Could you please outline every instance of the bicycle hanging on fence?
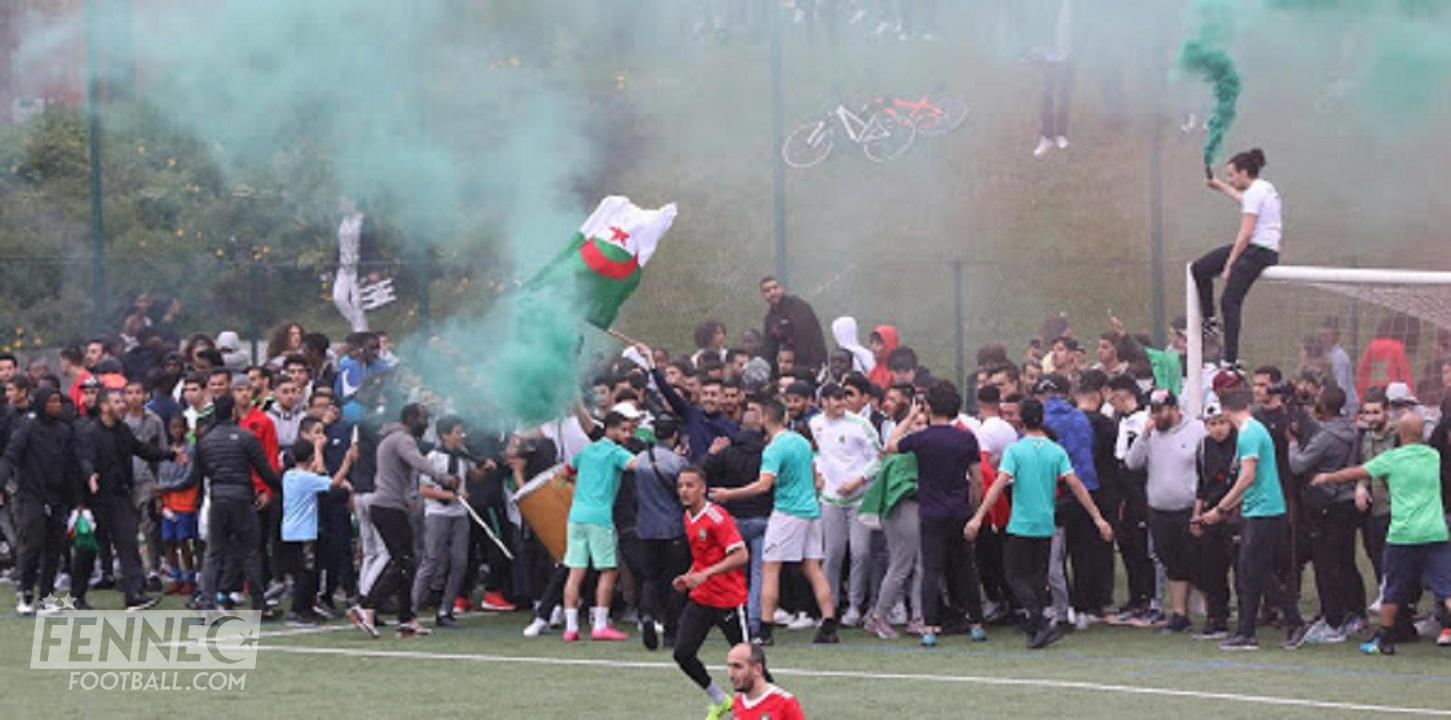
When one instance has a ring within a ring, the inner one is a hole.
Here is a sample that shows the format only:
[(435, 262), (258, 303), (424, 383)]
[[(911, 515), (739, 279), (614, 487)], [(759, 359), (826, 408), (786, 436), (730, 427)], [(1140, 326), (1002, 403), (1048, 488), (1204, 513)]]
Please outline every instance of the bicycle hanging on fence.
[(787, 138), (782, 148), (783, 158), (787, 165), (799, 169), (812, 167), (824, 161), (834, 150), (839, 126), (848, 141), (861, 147), (868, 160), (880, 163), (900, 157), (910, 149), (918, 135), (933, 137), (950, 133), (963, 125), (969, 113), (965, 97), (962, 93), (935, 91), (914, 100), (886, 97), (878, 98), (854, 113), (843, 102), (823, 117), (798, 127)]

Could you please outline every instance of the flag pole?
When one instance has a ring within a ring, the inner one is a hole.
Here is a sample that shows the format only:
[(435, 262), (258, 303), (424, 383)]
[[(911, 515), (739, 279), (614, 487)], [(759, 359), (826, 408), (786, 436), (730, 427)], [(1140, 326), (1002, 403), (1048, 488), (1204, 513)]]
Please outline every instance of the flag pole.
[(643, 343), (611, 328), (606, 328), (602, 330), (607, 334), (629, 346), (643, 345)]

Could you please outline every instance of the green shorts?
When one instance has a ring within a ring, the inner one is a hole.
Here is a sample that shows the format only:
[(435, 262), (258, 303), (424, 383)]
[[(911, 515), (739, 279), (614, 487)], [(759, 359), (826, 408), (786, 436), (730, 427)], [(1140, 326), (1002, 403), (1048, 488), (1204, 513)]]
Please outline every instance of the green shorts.
[(592, 566), (597, 570), (615, 569), (617, 565), (616, 552), (617, 541), (614, 527), (569, 522), (567, 528), (567, 544), (563, 564), (570, 569), (587, 569)]

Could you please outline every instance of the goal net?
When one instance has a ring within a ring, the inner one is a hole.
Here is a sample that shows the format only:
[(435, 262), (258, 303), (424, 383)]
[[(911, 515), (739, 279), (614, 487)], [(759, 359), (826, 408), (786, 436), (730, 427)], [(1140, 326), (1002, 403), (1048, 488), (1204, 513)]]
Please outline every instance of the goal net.
[[(1249, 372), (1260, 366), (1277, 366), (1291, 382), (1309, 373), (1334, 379), (1333, 349), (1337, 344), (1349, 358), (1353, 397), (1363, 396), (1367, 389), (1403, 381), (1422, 403), (1434, 407), (1446, 392), (1442, 368), (1451, 355), (1451, 272), (1288, 266), (1268, 268), (1248, 294), (1243, 313), (1240, 360)], [(1217, 348), (1202, 343), (1202, 314), (1191, 272), (1186, 272), (1188, 368), (1199, 368), (1218, 359)], [(1190, 372), (1186, 380), (1185, 407), (1198, 414), (1205, 397), (1205, 375)], [(1219, 303), (1221, 285), (1216, 283), (1215, 302)]]

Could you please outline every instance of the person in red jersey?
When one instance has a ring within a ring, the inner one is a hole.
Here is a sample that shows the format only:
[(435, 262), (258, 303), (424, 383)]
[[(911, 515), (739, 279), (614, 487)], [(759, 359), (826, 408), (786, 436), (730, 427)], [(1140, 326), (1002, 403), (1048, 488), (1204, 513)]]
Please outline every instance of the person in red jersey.
[(688, 601), (680, 617), (673, 656), (680, 668), (709, 695), (711, 702), (706, 720), (720, 720), (732, 710), (732, 700), (712, 679), (697, 655), (712, 626), (718, 627), (733, 646), (748, 638), (746, 607), (748, 597), (745, 577), (742, 570), (749, 562), (748, 551), (732, 517), (725, 509), (706, 500), (706, 478), (702, 468), (692, 466), (681, 470), (677, 480), (677, 491), (685, 513), (684, 522), (692, 559), (690, 571), (673, 579), (673, 586), (678, 591), (688, 593)]
[(732, 713), (735, 720), (804, 720), (804, 714), (798, 698), (770, 682), (763, 647), (755, 644), (736, 644), (728, 654), (728, 669), (733, 686), (737, 692), (732, 702)]

